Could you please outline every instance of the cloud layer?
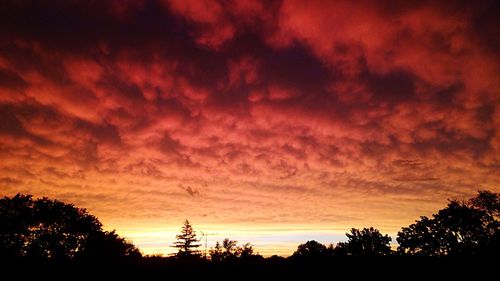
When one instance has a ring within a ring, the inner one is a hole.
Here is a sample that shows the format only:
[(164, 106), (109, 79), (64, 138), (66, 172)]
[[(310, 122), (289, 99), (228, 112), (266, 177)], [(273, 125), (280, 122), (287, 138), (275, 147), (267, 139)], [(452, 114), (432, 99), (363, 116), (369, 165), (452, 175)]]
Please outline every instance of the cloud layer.
[(233, 229), (268, 229), (274, 227), (302, 231), (298, 238), (318, 230), (342, 233), (349, 227), (374, 226), (392, 234), (421, 215), (428, 215), (444, 205), (447, 198), (467, 198), (480, 189), (500, 190), (500, 36), (497, 1), (477, 1), (469, 5), (458, 1), (408, 3), (404, 1), (133, 1), (53, 1), (49, 4), (27, 1), (12, 1), (0, 8), (0, 154), (0, 195), (11, 195), (19, 192), (58, 198), (85, 207), (102, 219), (106, 227), (118, 229), (122, 234), (153, 231), (156, 226), (176, 230), (184, 218), (191, 218), (199, 227)]

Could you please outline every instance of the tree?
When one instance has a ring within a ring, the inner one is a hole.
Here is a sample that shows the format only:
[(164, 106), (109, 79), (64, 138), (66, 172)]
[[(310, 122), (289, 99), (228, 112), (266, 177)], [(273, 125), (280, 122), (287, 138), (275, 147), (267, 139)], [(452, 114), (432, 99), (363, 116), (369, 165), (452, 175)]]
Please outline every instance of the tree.
[(177, 241), (175, 242), (173, 247), (175, 247), (179, 249), (176, 257), (199, 257), (200, 253), (196, 249), (202, 245), (198, 243), (199, 240), (189, 221), (186, 219), (183, 226), (181, 230), (181, 234), (177, 235), (176, 236)]
[(441, 243), (439, 238), (442, 234), (437, 233), (439, 229), (436, 225), (436, 221), (425, 216), (422, 216), (419, 221), (407, 227), (403, 227), (401, 231), (398, 234), (397, 240), (399, 244), (398, 248), (398, 252), (405, 254), (428, 256), (435, 256), (444, 255), (445, 253), (444, 249), (440, 245)]
[[(91, 215), (84, 209), (78, 208), (73, 205), (46, 198), (34, 200), (31, 195), (24, 195), (18, 194), (11, 198), (7, 197), (0, 199), (0, 257), (33, 257), (51, 259), (76, 259), (88, 257), (91, 252), (96, 253), (92, 256), (103, 256), (111, 244), (115, 248), (126, 248), (126, 251), (115, 251), (116, 256), (125, 257), (131, 254), (140, 255), (139, 251), (132, 245), (128, 243), (113, 232), (109, 233), (102, 230), (102, 225), (97, 218)], [(105, 241), (100, 239), (99, 247), (94, 247), (97, 237), (106, 237)]]
[(486, 222), (486, 227), (488, 231), (488, 241), (486, 242), (485, 249), (484, 253), (488, 255), (500, 255), (500, 193), (495, 193), (488, 191), (484, 190), (478, 192), (478, 195), (470, 200), (469, 203), (471, 206), (484, 211), (490, 216), (492, 220)]
[(326, 256), (327, 252), (327, 247), (324, 245), (314, 240), (310, 240), (303, 244), (300, 244), (297, 249), (293, 254), (292, 257), (305, 258), (320, 258)]
[(117, 260), (125, 258), (134, 258), (136, 259), (142, 256), (139, 250), (132, 244), (127, 241), (123, 238), (119, 237), (114, 230), (110, 232), (109, 231), (99, 232), (90, 236), (87, 243), (87, 250), (82, 253), (81, 257), (87, 260), (103, 260), (107, 261), (112, 260)]
[(495, 193), (488, 191), (479, 191), (477, 196), (469, 200), (469, 204), (474, 207), (478, 209), (482, 210), (486, 212), (493, 217), (498, 219), (500, 216), (500, 193)]
[(452, 199), (445, 208), (439, 211), (430, 218), (424, 216), (413, 224), (407, 227), (403, 227), (398, 236), (397, 240), (399, 244), (398, 251), (403, 254), (440, 256), (445, 255), (463, 256), (466, 255), (478, 255), (498, 253), (498, 239), (500, 231), (500, 223), (494, 217), (495, 213), (498, 209), (498, 195), (490, 192), (480, 191), (478, 196), (466, 202), (460, 202)]
[(239, 259), (247, 260), (252, 258), (261, 257), (260, 255), (254, 253), (253, 247), (250, 243), (246, 243), (241, 246), (237, 246), (237, 241), (225, 238), (222, 243), (216, 242), (215, 247), (209, 250), (210, 258), (213, 261), (218, 262), (223, 261), (227, 261)]
[(222, 245), (224, 250), (223, 255), (224, 259), (231, 259), (237, 257), (239, 253), (238, 252), (237, 241), (226, 238), (225, 240), (224, 238)]
[(224, 250), (221, 244), (217, 241), (214, 248), (211, 248), (209, 251), (210, 259), (215, 262), (219, 262), (223, 260), (224, 258)]
[(354, 228), (350, 229), (350, 233), (345, 233), (349, 240), (346, 242), (341, 242), (337, 244), (337, 253), (343, 253), (348, 255), (359, 256), (377, 256), (388, 255), (392, 253), (390, 246), (391, 238), (387, 235), (382, 235), (379, 230), (372, 227), (368, 228), (364, 228), (361, 230)]
[(239, 251), (239, 257), (243, 259), (247, 259), (253, 256), (254, 256), (254, 251), (253, 247), (250, 243), (246, 243), (239, 247), (238, 253)]

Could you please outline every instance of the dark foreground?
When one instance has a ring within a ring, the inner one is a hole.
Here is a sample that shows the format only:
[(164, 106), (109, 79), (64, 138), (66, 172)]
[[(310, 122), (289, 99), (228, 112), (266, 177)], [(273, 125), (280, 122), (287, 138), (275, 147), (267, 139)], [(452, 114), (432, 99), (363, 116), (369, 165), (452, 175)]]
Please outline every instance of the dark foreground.
[(78, 263), (37, 261), (33, 260), (3, 260), (0, 267), (1, 273), (0, 280), (154, 280), (331, 280), (343, 278), (347, 278), (356, 280), (360, 278), (379, 278), (395, 280), (416, 279), (440, 279), (449, 280), (456, 279), (461, 280), (465, 279), (476, 280), (487, 277), (497, 276), (499, 263), (497, 258), (463, 258), (399, 257), (336, 257), (320, 260), (306, 260), (275, 258), (270, 258), (251, 261), (241, 261), (216, 263), (203, 260), (182, 261), (168, 258), (142, 258), (138, 260), (110, 263), (105, 261), (97, 262)]

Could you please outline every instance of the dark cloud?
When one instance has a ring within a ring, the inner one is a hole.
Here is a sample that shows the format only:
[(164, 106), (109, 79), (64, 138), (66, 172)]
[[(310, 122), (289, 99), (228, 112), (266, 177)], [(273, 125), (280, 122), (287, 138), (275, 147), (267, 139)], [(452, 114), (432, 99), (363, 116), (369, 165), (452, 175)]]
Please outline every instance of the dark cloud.
[(6, 186), (16, 186), (23, 183), (23, 181), (21, 180), (9, 177), (3, 177), (1, 178), (0, 179), (0, 184)]
[(27, 85), (26, 81), (25, 81), (17, 74), (13, 72), (4, 69), (0, 69), (0, 87), (11, 90), (20, 92), (26, 89)]
[(178, 154), (182, 146), (181, 145), (177, 140), (172, 139), (170, 135), (166, 132), (163, 137), (159, 140), (159, 148), (161, 152), (167, 155)]
[(187, 186), (179, 185), (180, 188), (187, 192), (190, 196), (194, 197), (200, 195), (200, 192), (199, 191), (195, 189), (190, 186)]
[(391, 104), (412, 101), (415, 97), (414, 80), (416, 79), (409, 73), (401, 71), (396, 71), (381, 75), (380, 74), (365, 72), (360, 75), (361, 80), (361, 84), (365, 84), (367, 86), (367, 90), (373, 93), (372, 99), (379, 103), (389, 103)]
[(392, 164), (400, 167), (417, 168), (422, 166), (423, 165), (422, 161), (414, 159), (400, 159), (392, 161)]
[(7, 105), (3, 105), (0, 109), (0, 130), (3, 134), (7, 134), (12, 135), (15, 137), (22, 137), (27, 135), (27, 134), (23, 127), (21, 123), (17, 118), (12, 108), (13, 107), (11, 107)]

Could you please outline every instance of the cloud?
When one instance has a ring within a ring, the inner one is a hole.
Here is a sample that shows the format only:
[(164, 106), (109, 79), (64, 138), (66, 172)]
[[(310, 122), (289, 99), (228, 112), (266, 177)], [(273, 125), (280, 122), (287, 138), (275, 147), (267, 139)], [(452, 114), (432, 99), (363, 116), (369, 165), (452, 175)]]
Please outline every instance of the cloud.
[(186, 186), (188, 187), (182, 185), (181, 183), (179, 186), (179, 187), (184, 190), (192, 197), (198, 196), (201, 193), (198, 190), (194, 189), (190, 186)]
[(270, 3), (262, 1), (156, 1), (56, 2), (46, 5), (21, 1), (0, 8), (4, 23), (0, 28), (0, 36), (12, 39), (0, 43), (0, 179), (4, 195), (21, 192), (58, 198), (81, 204), (102, 219), (106, 226), (126, 233), (130, 228), (151, 227), (160, 223), (176, 229), (180, 220), (187, 217), (205, 225), (241, 228), (275, 226), (306, 229), (331, 226), (331, 231), (373, 225), (391, 233), (422, 215), (429, 215), (451, 198), (466, 198), (479, 189), (498, 190), (498, 158), (500, 146), (499, 62), (497, 4), (488, 0), (465, 6), (461, 1), (408, 3), (379, 1), (284, 1)]

